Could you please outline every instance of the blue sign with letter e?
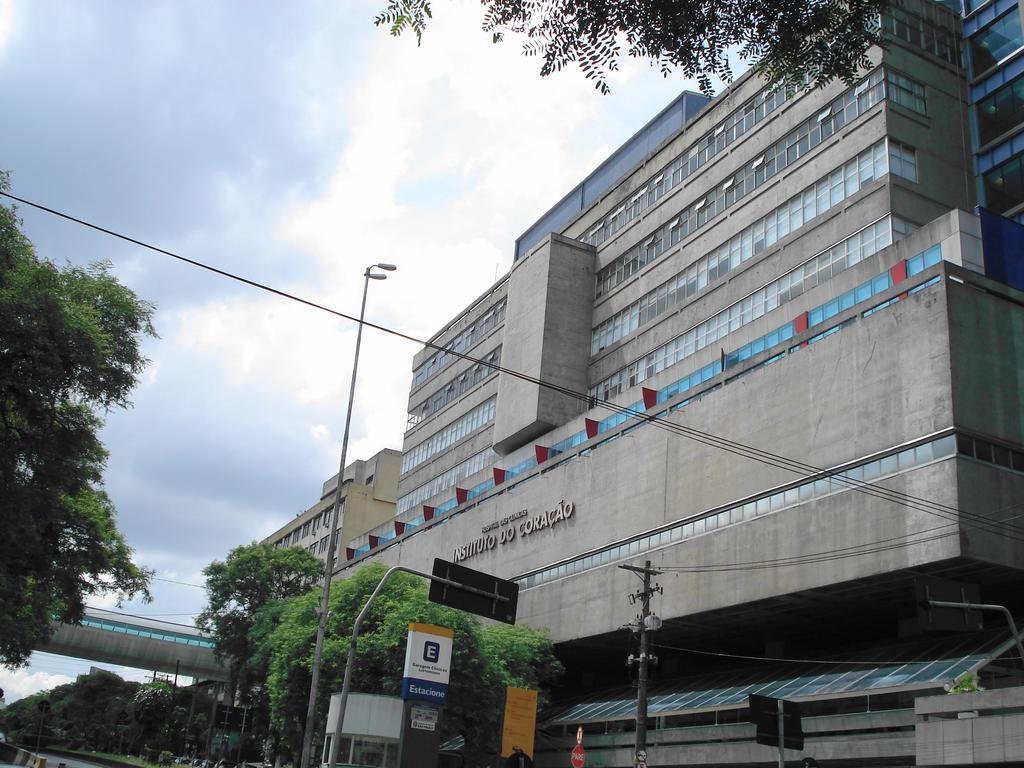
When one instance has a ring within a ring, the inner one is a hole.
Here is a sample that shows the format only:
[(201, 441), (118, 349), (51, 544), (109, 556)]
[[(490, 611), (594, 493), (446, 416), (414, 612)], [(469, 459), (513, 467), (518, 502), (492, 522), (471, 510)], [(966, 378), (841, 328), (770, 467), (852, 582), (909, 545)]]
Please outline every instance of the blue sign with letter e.
[(402, 679), (402, 688), (401, 697), (406, 700), (425, 701), (437, 704), (445, 704), (449, 685), (407, 677)]
[(437, 663), (440, 658), (441, 647), (439, 643), (432, 641), (425, 641), (423, 649), (423, 660), (432, 663)]

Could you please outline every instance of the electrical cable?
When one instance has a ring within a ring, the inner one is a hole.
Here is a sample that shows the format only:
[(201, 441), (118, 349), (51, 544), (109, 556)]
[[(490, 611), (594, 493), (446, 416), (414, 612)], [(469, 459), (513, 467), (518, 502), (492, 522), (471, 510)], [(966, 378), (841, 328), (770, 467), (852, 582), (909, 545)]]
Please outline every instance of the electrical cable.
[(153, 580), (170, 583), (202, 589), (205, 589), (205, 586), (196, 584), (190, 583), (159, 577), (154, 576), (150, 578)]
[(778, 657), (756, 656), (708, 651), (674, 646), (658, 643), (652, 643), (653, 647), (660, 649), (669, 650), (706, 656), (735, 659), (779, 663), (803, 664), (823, 666), (841, 666), (868, 667), (872, 668), (919, 663), (925, 664), (934, 663), (933, 661), (919, 659), (911, 660), (893, 660), (884, 662), (860, 661), (820, 660), (782, 658)]
[(999, 533), (1016, 541), (1024, 542), (1024, 531), (961, 509), (843, 476), (835, 471), (831, 471), (679, 424), (675, 424), (649, 415), (645, 412), (622, 406), (500, 366), (493, 365), (477, 358), (369, 321), (363, 320), (318, 303), (184, 256), (1, 190), (0, 195), (41, 211), (221, 276), (344, 319), (423, 346), (447, 353), (467, 361), (487, 366), (508, 375), (567, 396), (626, 416), (645, 419), (657, 427), (705, 445), (751, 460), (801, 475), (807, 479), (828, 479), (870, 496), (948, 520), (960, 522), (990, 533)]
[[(851, 557), (877, 553), (930, 542), (959, 534), (956, 522), (880, 540), (807, 554), (735, 563), (719, 563), (690, 566), (657, 565), (657, 570), (669, 573), (690, 573), (726, 571), (755, 570), (764, 567), (781, 567), (843, 559)], [(1001, 507), (998, 511), (1006, 511), (1024, 506), (1024, 501)], [(926, 534), (936, 534), (927, 538), (908, 541), (912, 538), (922, 536)], [(939, 534), (934, 532), (953, 527), (954, 530)], [(1020, 518), (1024, 515), (1015, 515), (1011, 520)]]
[[(148, 616), (104, 608), (99, 608), (88, 606), (96, 610), (129, 618), (139, 618), (144, 619)], [(197, 629), (192, 625), (179, 622), (161, 621), (160, 624), (170, 624), (176, 626), (186, 627), (190, 629)], [(179, 614), (182, 615), (196, 615), (194, 614)]]

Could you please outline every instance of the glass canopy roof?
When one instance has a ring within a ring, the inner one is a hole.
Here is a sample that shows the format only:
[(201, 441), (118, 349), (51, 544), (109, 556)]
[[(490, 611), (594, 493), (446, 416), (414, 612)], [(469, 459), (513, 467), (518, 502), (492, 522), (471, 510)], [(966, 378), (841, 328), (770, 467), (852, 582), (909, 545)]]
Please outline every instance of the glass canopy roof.
[[(906, 690), (931, 688), (951, 682), (967, 673), (972, 673), (1015, 646), (1015, 641), (1003, 634), (973, 633), (915, 643), (875, 647), (847, 657), (815, 662), (782, 662), (760, 670), (750, 668), (663, 682), (651, 688), (648, 699), (648, 715), (652, 717), (686, 712), (692, 710), (745, 705), (749, 694), (799, 700), (812, 697), (845, 696), (858, 693), (876, 693), (895, 688)], [(634, 718), (636, 710), (635, 694), (626, 689), (610, 693), (605, 699), (580, 702), (564, 709), (548, 722), (576, 724)]]

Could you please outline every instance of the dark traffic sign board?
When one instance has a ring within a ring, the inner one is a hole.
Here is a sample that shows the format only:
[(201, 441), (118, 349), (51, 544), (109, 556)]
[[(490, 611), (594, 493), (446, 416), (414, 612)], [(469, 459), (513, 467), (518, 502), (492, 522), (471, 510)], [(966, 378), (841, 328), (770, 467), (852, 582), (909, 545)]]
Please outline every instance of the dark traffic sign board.
[(247, 716), (247, 708), (243, 707), (236, 707), (218, 703), (216, 711), (214, 724), (216, 728), (231, 731), (239, 731), (245, 728)]
[[(778, 730), (779, 726), (778, 699), (769, 697), (750, 694), (748, 698), (750, 713), (750, 721), (756, 725), (757, 729), (755, 742), (770, 746), (779, 746)], [(782, 699), (783, 747), (802, 751), (804, 745), (804, 735), (802, 729), (799, 703)]]
[(939, 607), (931, 605), (929, 601), (978, 604), (982, 601), (978, 585), (925, 577), (919, 577), (915, 581), (919, 625), (925, 630), (940, 631), (976, 631), (984, 628), (982, 611), (963, 608)]
[[(429, 591), (429, 599), (433, 602), (462, 610), (505, 623), (514, 624), (516, 619), (519, 585), (515, 583), (435, 557), (432, 575), (456, 583), (455, 585), (432, 580)], [(462, 589), (459, 585), (465, 585), (473, 591)]]

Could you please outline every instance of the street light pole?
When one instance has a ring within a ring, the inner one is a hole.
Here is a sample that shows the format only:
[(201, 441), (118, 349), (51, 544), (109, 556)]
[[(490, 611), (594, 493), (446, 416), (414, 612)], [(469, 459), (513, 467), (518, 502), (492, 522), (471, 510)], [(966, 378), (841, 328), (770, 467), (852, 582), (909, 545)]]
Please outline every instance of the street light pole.
[(386, 280), (386, 274), (371, 272), (375, 268), (387, 271), (395, 271), (397, 267), (392, 264), (379, 263), (367, 267), (364, 273), (364, 287), (359, 317), (349, 395), (341, 451), (339, 471), (334, 497), (330, 528), (330, 545), (328, 549), (322, 585), (322, 595), (313, 661), (311, 671), (311, 681), (304, 733), (300, 768), (309, 768), (310, 764), (316, 704), (332, 577), (339, 540), (338, 526), (340, 517), (341, 496), (350, 430), (366, 302), (370, 280)]

